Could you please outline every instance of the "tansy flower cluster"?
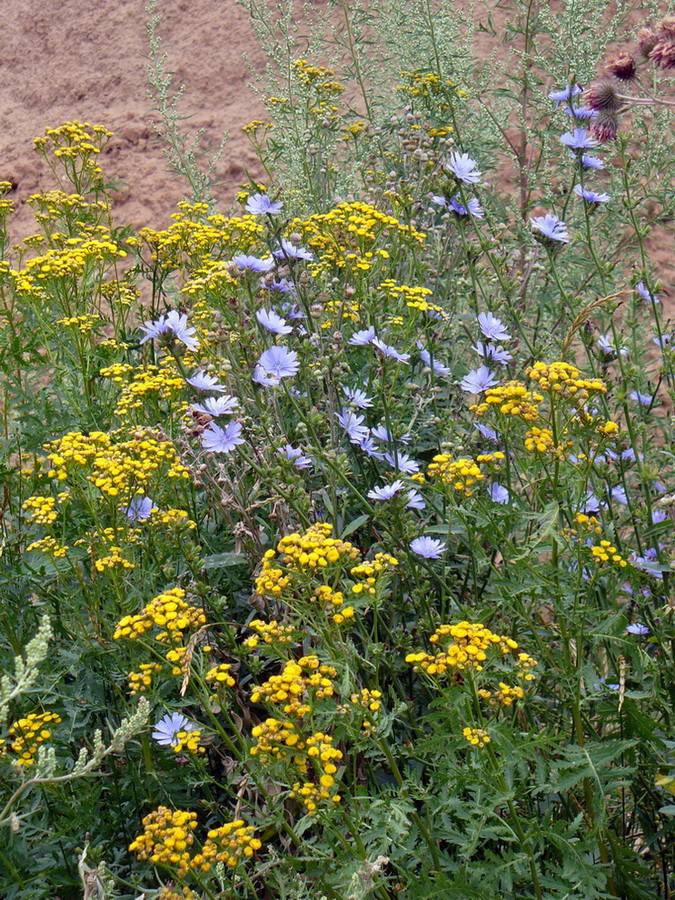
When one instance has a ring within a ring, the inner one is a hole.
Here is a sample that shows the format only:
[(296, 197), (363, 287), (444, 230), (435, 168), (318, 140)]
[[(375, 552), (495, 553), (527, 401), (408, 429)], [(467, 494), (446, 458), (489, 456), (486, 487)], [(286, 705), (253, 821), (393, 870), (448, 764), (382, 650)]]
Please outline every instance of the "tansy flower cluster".
[(205, 682), (211, 684), (215, 689), (221, 685), (225, 685), (229, 687), (234, 687), (235, 680), (230, 673), (232, 668), (231, 664), (223, 663), (209, 669), (205, 676)]
[(139, 671), (128, 673), (128, 684), (131, 696), (147, 691), (152, 685), (152, 681), (153, 675), (162, 670), (162, 665), (159, 663), (144, 663), (139, 666)]
[(275, 645), (291, 643), (296, 629), (293, 626), (280, 624), (276, 619), (266, 623), (258, 618), (248, 623), (247, 627), (254, 631), (255, 633), (243, 641), (242, 646), (248, 649), (253, 649), (259, 646), (261, 640), (268, 645)]
[[(331, 537), (333, 527), (327, 523), (317, 523), (301, 534), (295, 533), (282, 538), (278, 544), (277, 551), (269, 550), (265, 553), (261, 572), (256, 581), (256, 591), (262, 595), (278, 597), (286, 590), (291, 591), (295, 600), (301, 599), (311, 603), (319, 602), (322, 607), (333, 610), (332, 621), (339, 626), (354, 617), (356, 611), (351, 604), (345, 604), (344, 591), (337, 589), (337, 579), (343, 566), (360, 559), (360, 551), (349, 542)], [(399, 563), (391, 554), (379, 552), (373, 559), (360, 562), (350, 568), (349, 573), (354, 580), (351, 589), (352, 594), (376, 595), (383, 576), (393, 571)], [(331, 581), (312, 588), (307, 582), (307, 575)]]
[(115, 441), (119, 433), (111, 434), (95, 431), (89, 433), (71, 432), (48, 446), (47, 458), (52, 466), (48, 473), (49, 477), (64, 481), (81, 472), (85, 475), (87, 480), (100, 490), (106, 496), (130, 501), (139, 488), (148, 484), (155, 475), (161, 471), (167, 477), (173, 479), (189, 479), (189, 472), (180, 462), (173, 444), (157, 437), (144, 429), (138, 429), (129, 440)]
[(236, 867), (240, 861), (251, 858), (262, 846), (261, 841), (254, 836), (254, 827), (246, 825), (243, 820), (238, 819), (207, 832), (207, 839), (204, 843), (201, 854), (196, 855), (193, 860), (193, 867), (198, 867), (207, 872), (213, 863), (223, 863), (230, 868)]
[(480, 403), (470, 406), (470, 410), (482, 418), (490, 409), (494, 409), (502, 415), (516, 417), (526, 421), (534, 421), (539, 417), (538, 406), (543, 400), (543, 396), (539, 394), (530, 392), (522, 382), (516, 381), (509, 381), (502, 385), (487, 389), (484, 393), (484, 399)]
[(341, 203), (328, 212), (314, 215), (304, 220), (294, 220), (291, 224), (292, 228), (302, 234), (307, 245), (316, 252), (319, 262), (311, 265), (310, 270), (316, 273), (326, 270), (347, 268), (351, 270), (365, 272), (370, 270), (378, 259), (388, 259), (391, 250), (375, 246), (380, 239), (389, 244), (395, 235), (405, 242), (418, 245), (424, 245), (425, 236), (413, 227), (402, 224), (396, 219), (361, 201)]
[(252, 691), (251, 698), (252, 703), (265, 702), (282, 706), (284, 713), (301, 718), (309, 714), (312, 708), (309, 697), (319, 700), (334, 695), (334, 686), (331, 680), (337, 673), (333, 667), (321, 664), (317, 656), (305, 656), (296, 661), (287, 661), (280, 674), (271, 677)]
[(463, 735), (470, 745), (480, 748), (482, 748), (488, 744), (491, 740), (487, 731), (484, 729), (465, 727), (463, 730)]
[(103, 173), (97, 158), (112, 136), (111, 132), (99, 125), (92, 125), (74, 120), (55, 128), (46, 128), (44, 137), (39, 137), (34, 140), (35, 149), (46, 159), (50, 153), (61, 162), (71, 183), (75, 186), (78, 193), (84, 194), (89, 190), (100, 191), (103, 187)]
[[(115, 412), (120, 418), (125, 418), (130, 416), (132, 412), (143, 409), (145, 403), (149, 400), (154, 403), (161, 401), (167, 404), (173, 404), (174, 410), (176, 397), (185, 386), (183, 378), (178, 374), (172, 359), (166, 357), (162, 362), (162, 366), (148, 365), (143, 369), (135, 372), (129, 382), (125, 384), (118, 400)], [(120, 383), (124, 375), (131, 371), (131, 367), (123, 367), (122, 365), (101, 370), (101, 375), (112, 377), (115, 382)]]
[(337, 766), (343, 758), (342, 752), (333, 746), (333, 737), (323, 732), (317, 732), (305, 737), (298, 726), (289, 720), (284, 721), (271, 717), (252, 729), (251, 733), (257, 743), (250, 748), (251, 756), (256, 757), (266, 764), (273, 760), (284, 762), (305, 777), (310, 770), (315, 770), (318, 780), (318, 785), (308, 781), (302, 783), (294, 781), (290, 795), (302, 801), (308, 814), (315, 815), (320, 800), (329, 798), (336, 803), (340, 802), (340, 796), (330, 792), (335, 783), (334, 776), (337, 772)]
[(454, 460), (447, 454), (439, 454), (433, 457), (433, 461), (428, 467), (427, 472), (430, 477), (435, 477), (443, 484), (453, 488), (457, 492), (463, 494), (467, 497), (472, 497), (475, 485), (485, 478), (476, 460), (469, 458), (461, 458)]
[(387, 279), (378, 286), (386, 293), (388, 298), (394, 300), (403, 300), (407, 308), (414, 309), (431, 314), (434, 318), (445, 320), (449, 319), (448, 313), (441, 307), (427, 299), (434, 294), (431, 289), (421, 286), (410, 286), (398, 283), (393, 279)]
[(194, 831), (197, 826), (197, 817), (195, 813), (180, 810), (172, 811), (166, 807), (161, 806), (143, 818), (142, 822), (144, 830), (129, 846), (129, 850), (137, 855), (140, 860), (148, 860), (154, 864), (177, 870), (178, 877), (185, 877), (192, 865), (189, 849), (194, 843)]
[(598, 544), (590, 547), (590, 552), (593, 559), (596, 563), (610, 563), (621, 569), (626, 568), (629, 564), (619, 553), (616, 547), (609, 541), (605, 539), (600, 541)]
[(526, 373), (529, 378), (537, 383), (539, 388), (546, 391), (564, 398), (582, 401), (587, 399), (591, 393), (606, 393), (607, 387), (601, 379), (590, 379), (582, 378), (580, 370), (574, 366), (564, 362), (555, 362), (548, 364), (537, 362), (532, 366), (527, 368)]
[(14, 763), (21, 767), (31, 767), (35, 762), (38, 749), (40, 744), (50, 739), (52, 735), (51, 726), (61, 723), (61, 718), (58, 714), (49, 712), (43, 713), (32, 713), (16, 721), (9, 727), (7, 739), (0, 740), (0, 754), (4, 755), (9, 749), (15, 756)]
[(480, 698), (487, 701), (491, 706), (499, 706), (510, 707), (515, 700), (523, 699), (524, 695), (523, 689), (519, 686), (511, 686), (500, 681), (497, 690), (491, 691), (482, 688), (477, 692)]
[(429, 639), (431, 643), (445, 648), (435, 655), (419, 652), (411, 653), (406, 656), (406, 662), (422, 669), (430, 675), (444, 675), (448, 669), (460, 671), (467, 669), (473, 669), (480, 673), (483, 669), (483, 665), (488, 659), (488, 652), (494, 649), (498, 650), (500, 655), (509, 654), (518, 649), (518, 644), (510, 638), (492, 632), (481, 624), (463, 621), (455, 625), (440, 625)]
[(560, 441), (556, 442), (552, 430), (548, 428), (541, 428), (537, 426), (532, 426), (525, 434), (524, 444), (527, 451), (555, 456), (560, 459), (564, 458), (565, 454), (572, 448), (573, 444), (569, 441)]
[(155, 628), (160, 629), (153, 639), (164, 647), (169, 646), (169, 650), (165, 652), (165, 658), (172, 666), (171, 675), (178, 676), (184, 674), (184, 658), (187, 650), (185, 643), (188, 632), (196, 630), (206, 624), (206, 617), (202, 610), (189, 604), (185, 600), (186, 593), (182, 588), (174, 587), (155, 597), (138, 615), (126, 616), (119, 621), (113, 636), (116, 641), (122, 638), (136, 640)]
[[(30, 521), (43, 525), (50, 525), (58, 518), (58, 512), (55, 508), (56, 504), (56, 498), (49, 496), (34, 496), (29, 498), (23, 503), (22, 507), (28, 514)], [(68, 497), (67, 493), (59, 496)]]
[(182, 200), (178, 205), (179, 212), (172, 215), (174, 221), (168, 229), (161, 231), (145, 228), (139, 231), (139, 240), (148, 246), (153, 261), (168, 271), (175, 269), (187, 269), (191, 273), (207, 264), (210, 257), (224, 259), (232, 252), (248, 252), (264, 233), (264, 226), (252, 215), (228, 218), (220, 214), (209, 214), (211, 208), (205, 203), (190, 203)]

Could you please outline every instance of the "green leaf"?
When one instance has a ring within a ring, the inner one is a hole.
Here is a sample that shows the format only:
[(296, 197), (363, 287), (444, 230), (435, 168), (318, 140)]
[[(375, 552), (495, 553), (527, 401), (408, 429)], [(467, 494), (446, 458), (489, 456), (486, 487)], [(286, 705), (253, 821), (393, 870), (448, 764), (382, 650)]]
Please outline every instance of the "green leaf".
[(215, 569), (247, 564), (248, 562), (244, 556), (231, 552), (222, 552), (205, 557), (202, 561), (202, 567), (206, 569)]
[(345, 538), (350, 535), (367, 522), (370, 517), (368, 514), (363, 514), (352, 521), (342, 529), (341, 538)]

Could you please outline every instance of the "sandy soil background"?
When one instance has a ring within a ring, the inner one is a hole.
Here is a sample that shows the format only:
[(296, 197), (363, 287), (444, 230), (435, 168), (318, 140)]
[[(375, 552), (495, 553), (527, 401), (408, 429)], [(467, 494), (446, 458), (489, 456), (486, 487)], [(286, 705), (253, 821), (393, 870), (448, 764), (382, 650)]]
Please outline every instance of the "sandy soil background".
[[(17, 208), (9, 228), (15, 241), (34, 231), (32, 212), (25, 202), (31, 194), (54, 187), (52, 176), (33, 150), (33, 137), (71, 118), (105, 125), (114, 135), (102, 162), (107, 174), (123, 186), (115, 201), (115, 221), (123, 225), (164, 227), (184, 190), (184, 183), (168, 172), (166, 162), (150, 125), (146, 82), (148, 46), (144, 0), (2, 0), (3, 26), (0, 30), (0, 180), (9, 180), (17, 187), (12, 196)], [(240, 127), (265, 112), (246, 84), (252, 79), (243, 54), (261, 71), (265, 60), (255, 41), (247, 15), (234, 0), (160, 0), (159, 9), (162, 19), (159, 31), (178, 85), (187, 85), (184, 112), (191, 113), (190, 128), (205, 128), (205, 142), (216, 147), (225, 131), (231, 136), (218, 167), (216, 197), (229, 198), (249, 172), (258, 173), (255, 157)], [(649, 240), (650, 254), (659, 276), (666, 282), (668, 309), (675, 309), (674, 268), (675, 231), (672, 221), (656, 229)], [(496, 41), (483, 35), (477, 51), (487, 54), (499, 48)], [(505, 12), (495, 8), (495, 18), (504, 20)]]
[[(32, 214), (25, 201), (33, 193), (54, 187), (52, 177), (33, 150), (33, 138), (69, 119), (104, 124), (114, 135), (102, 163), (107, 175), (124, 184), (115, 204), (116, 222), (163, 227), (184, 190), (182, 181), (171, 175), (149, 124), (150, 103), (146, 93), (148, 41), (143, 0), (1, 0), (3, 26), (0, 30), (0, 178), (16, 185), (14, 199), (17, 209), (10, 226), (13, 239), (32, 233)], [(257, 168), (254, 155), (240, 127), (264, 112), (247, 86), (251, 76), (242, 56), (246, 52), (254, 65), (264, 66), (245, 12), (232, 0), (160, 0), (162, 21), (159, 28), (177, 84), (185, 83), (188, 92), (184, 111), (191, 114), (190, 127), (206, 129), (205, 139), (216, 147), (224, 131), (231, 135), (216, 175), (225, 182), (219, 191), (226, 196), (228, 188), (245, 180), (245, 169)]]

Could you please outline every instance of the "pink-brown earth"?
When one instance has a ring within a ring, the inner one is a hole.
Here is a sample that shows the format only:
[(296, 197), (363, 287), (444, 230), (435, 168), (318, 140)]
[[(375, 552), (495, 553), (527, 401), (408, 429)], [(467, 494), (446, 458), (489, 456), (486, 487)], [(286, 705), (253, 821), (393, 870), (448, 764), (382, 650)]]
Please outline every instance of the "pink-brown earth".
[[(34, 193), (54, 187), (52, 175), (33, 150), (33, 137), (44, 133), (44, 128), (74, 119), (102, 124), (115, 134), (101, 161), (108, 176), (119, 184), (114, 211), (116, 223), (164, 228), (187, 186), (169, 170), (151, 125), (151, 104), (147, 96), (147, 16), (143, 0), (3, 0), (0, 36), (0, 179), (13, 182), (16, 209), (9, 232), (15, 241), (33, 232), (32, 212), (25, 201)], [(262, 71), (265, 60), (255, 40), (246, 12), (233, 0), (160, 0), (161, 23), (159, 29), (177, 85), (185, 84), (187, 90), (182, 111), (191, 115), (188, 126), (193, 133), (204, 128), (204, 145), (216, 147), (225, 131), (231, 135), (215, 173), (219, 181), (215, 197), (229, 200), (248, 172), (256, 175), (260, 169), (241, 127), (255, 118), (265, 117), (263, 107), (247, 86), (251, 79), (249, 64)], [(673, 221), (657, 226), (649, 240), (649, 252), (657, 274), (666, 284), (666, 296), (670, 309), (675, 300), (673, 259), (675, 247)], [(477, 49), (481, 53), (503, 52), (498, 41), (484, 33)], [(505, 22), (509, 12), (495, 6), (494, 19), (497, 27)]]

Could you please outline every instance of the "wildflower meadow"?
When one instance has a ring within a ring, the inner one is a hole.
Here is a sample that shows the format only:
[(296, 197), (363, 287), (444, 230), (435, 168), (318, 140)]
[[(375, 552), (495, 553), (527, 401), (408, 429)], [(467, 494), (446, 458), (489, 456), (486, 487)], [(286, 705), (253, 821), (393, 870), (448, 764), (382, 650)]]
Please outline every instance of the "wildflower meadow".
[[(462, 9), (450, 0), (340, 0), (304, 9), (244, 0), (270, 64), (254, 83), (269, 116), (244, 126), (263, 171), (224, 203), (208, 157), (179, 112), (190, 100), (173, 84), (157, 33), (161, 1), (148, 6), (152, 106), (169, 163), (186, 192), (170, 222), (135, 231), (117, 219), (101, 153), (112, 136), (104, 123), (56, 122), (34, 141), (54, 188), (31, 197), (36, 233), (12, 245), (12, 184), (0, 184), (0, 665), (0, 895), (7, 900), (394, 900), (668, 900), (675, 890), (674, 356), (672, 346), (675, 191), (675, 10), (660, 3), (613, 4), (600, 0), (508, 0)], [(500, 53), (474, 50), (487, 34)]]

